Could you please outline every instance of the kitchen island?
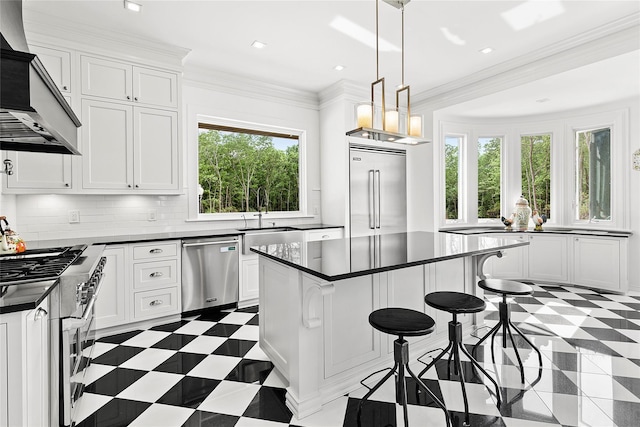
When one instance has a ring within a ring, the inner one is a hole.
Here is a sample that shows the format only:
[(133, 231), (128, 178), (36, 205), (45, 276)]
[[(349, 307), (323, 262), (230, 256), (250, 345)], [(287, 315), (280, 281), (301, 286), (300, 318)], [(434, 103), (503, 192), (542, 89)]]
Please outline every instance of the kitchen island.
[[(259, 254), (259, 309), (260, 346), (288, 382), (286, 401), (288, 407), (300, 419), (320, 410), (322, 405), (359, 387), (359, 381), (374, 371), (392, 365), (394, 337), (379, 333), (368, 324), (368, 316), (374, 310), (385, 307), (405, 307), (425, 312), (436, 320), (436, 332), (428, 336), (409, 338), (412, 360), (426, 351), (445, 346), (450, 315), (427, 308), (422, 300), (427, 293), (440, 290), (452, 290), (482, 295), (476, 284), (478, 277), (483, 277), (482, 266), (487, 258), (500, 254), (502, 250), (529, 244), (525, 242), (498, 237), (457, 235), (448, 233), (409, 232), (309, 242), (294, 242), (259, 246), (250, 249)], [(460, 320), (468, 331), (474, 324), (482, 321), (482, 317), (463, 316)]]

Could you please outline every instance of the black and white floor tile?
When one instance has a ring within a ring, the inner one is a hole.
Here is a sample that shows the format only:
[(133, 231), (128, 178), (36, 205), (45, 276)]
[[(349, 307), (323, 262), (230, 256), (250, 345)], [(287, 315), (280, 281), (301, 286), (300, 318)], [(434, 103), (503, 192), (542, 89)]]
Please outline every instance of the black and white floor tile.
[[(79, 404), (79, 427), (97, 426), (276, 427), (355, 427), (358, 401), (368, 391), (363, 387), (326, 405), (322, 411), (300, 420), (294, 418), (284, 403), (286, 383), (258, 346), (258, 306), (187, 318), (178, 322), (101, 339), (96, 343), (95, 358), (87, 373), (87, 386)], [(498, 381), (504, 402), (499, 406), (489, 388), (468, 369), (466, 374), (471, 426), (540, 427), (562, 426), (623, 427), (640, 427), (640, 295), (603, 294), (582, 288), (534, 284), (533, 296), (516, 297), (512, 306), (512, 319), (543, 353), (543, 366), (540, 370), (537, 356), (522, 339), (515, 339), (525, 366), (525, 384), (521, 383), (519, 370), (512, 345), (503, 350), (499, 333), (495, 345), (495, 364), (491, 360), (490, 343), (485, 342), (477, 353), (478, 359)], [(445, 359), (424, 375), (424, 382), (446, 405), (456, 426), (461, 426), (465, 417), (458, 376), (448, 376)], [(393, 381), (387, 381), (363, 407), (362, 426), (404, 426), (402, 408), (395, 403)], [(446, 425), (442, 411), (416, 391), (416, 383), (408, 379), (409, 417), (411, 426), (434, 427)], [(486, 325), (497, 323), (499, 297), (487, 295)], [(465, 341), (469, 348), (478, 340), (472, 337)], [(422, 365), (417, 362), (414, 371), (420, 372)]]

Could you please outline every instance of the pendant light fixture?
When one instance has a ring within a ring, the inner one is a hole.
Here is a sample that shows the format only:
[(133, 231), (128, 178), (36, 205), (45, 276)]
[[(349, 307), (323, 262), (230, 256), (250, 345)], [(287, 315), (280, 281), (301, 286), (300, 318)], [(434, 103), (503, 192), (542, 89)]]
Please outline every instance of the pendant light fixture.
[(387, 109), (385, 102), (385, 79), (379, 75), (379, 37), (378, 30), (379, 0), (376, 0), (376, 79), (371, 85), (371, 101), (357, 106), (356, 112), (357, 128), (345, 133), (349, 136), (356, 136), (384, 142), (391, 142), (415, 145), (431, 142), (422, 138), (422, 117), (417, 115), (411, 117), (410, 98), (410, 87), (404, 83), (404, 7), (411, 0), (383, 0), (384, 2), (401, 10), (402, 45), (401, 50), (402, 57), (401, 68), (401, 84), (396, 91), (396, 102), (395, 109)]

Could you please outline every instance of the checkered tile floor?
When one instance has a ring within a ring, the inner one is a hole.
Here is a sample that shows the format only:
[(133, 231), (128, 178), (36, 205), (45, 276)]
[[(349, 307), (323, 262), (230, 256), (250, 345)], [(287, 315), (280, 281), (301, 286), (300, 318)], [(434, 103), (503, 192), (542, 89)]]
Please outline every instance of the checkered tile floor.
[[(286, 383), (258, 347), (258, 307), (184, 319), (178, 322), (101, 339), (96, 345), (95, 357), (89, 369), (86, 391), (79, 404), (80, 426), (152, 426), (279, 427), (290, 426), (313, 427), (356, 426), (356, 405), (367, 390), (363, 388), (325, 405), (322, 411), (301, 420), (295, 419), (284, 404)], [(512, 319), (543, 353), (543, 368), (539, 369), (537, 354), (522, 340), (515, 340), (525, 366), (526, 382), (522, 385), (513, 347), (501, 349), (499, 333), (495, 345), (496, 364), (492, 363), (489, 344), (485, 342), (477, 354), (482, 364), (498, 381), (504, 401), (500, 407), (483, 382), (466, 369), (471, 426), (541, 427), (552, 426), (638, 427), (640, 423), (640, 294), (622, 296), (566, 286), (534, 285), (533, 296), (516, 297), (512, 309)], [(394, 384), (390, 379), (363, 407), (362, 426), (403, 426), (402, 408), (394, 403)], [(462, 425), (464, 409), (458, 379), (455, 375), (447, 376), (446, 359), (424, 375), (425, 383), (447, 406), (457, 427)], [(412, 426), (428, 427), (445, 426), (443, 413), (415, 391), (415, 383), (408, 379), (409, 419)], [(486, 323), (491, 326), (497, 322), (499, 296), (487, 295)], [(465, 339), (469, 349), (478, 338)], [(414, 371), (419, 372), (423, 365), (416, 363)], [(462, 361), (465, 369), (471, 363)]]

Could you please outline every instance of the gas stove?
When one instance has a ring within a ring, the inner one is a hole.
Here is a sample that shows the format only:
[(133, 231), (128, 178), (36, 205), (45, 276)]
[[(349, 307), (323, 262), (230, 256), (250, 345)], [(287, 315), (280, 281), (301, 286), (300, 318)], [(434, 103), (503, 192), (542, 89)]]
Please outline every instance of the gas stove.
[(75, 245), (77, 246), (29, 250), (20, 254), (0, 255), (0, 286), (16, 285), (41, 281), (57, 279), (70, 265), (74, 263), (87, 247), (87, 245)]

